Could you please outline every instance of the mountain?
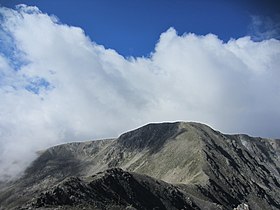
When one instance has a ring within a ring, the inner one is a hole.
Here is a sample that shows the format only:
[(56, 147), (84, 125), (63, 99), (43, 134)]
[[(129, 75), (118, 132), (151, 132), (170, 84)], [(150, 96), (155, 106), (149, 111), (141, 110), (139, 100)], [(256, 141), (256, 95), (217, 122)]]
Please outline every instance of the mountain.
[(17, 180), (3, 185), (0, 191), (0, 209), (114, 209), (161, 209), (230, 210), (234, 209), (271, 210), (280, 209), (280, 141), (271, 139), (255, 138), (243, 134), (233, 135), (226, 135), (212, 129), (205, 125), (197, 123), (176, 122), (170, 123), (149, 124), (137, 129), (123, 134), (115, 139), (100, 140), (65, 144), (56, 146), (41, 152), (37, 159), (27, 168), (23, 176)]

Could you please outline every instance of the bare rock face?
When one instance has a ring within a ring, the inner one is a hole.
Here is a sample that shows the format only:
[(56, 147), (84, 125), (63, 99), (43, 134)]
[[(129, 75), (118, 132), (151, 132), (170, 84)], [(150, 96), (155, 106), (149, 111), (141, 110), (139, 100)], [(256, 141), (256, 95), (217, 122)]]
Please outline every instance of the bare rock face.
[(241, 204), (239, 205), (235, 208), (232, 210), (249, 210), (249, 206), (246, 204)]
[(230, 210), (234, 209), (273, 210), (280, 209), (280, 141), (276, 140), (250, 137), (246, 135), (226, 135), (214, 130), (204, 124), (178, 122), (170, 123), (150, 124), (126, 133), (115, 139), (73, 143), (56, 146), (46, 150), (35, 160), (25, 172), (24, 176), (14, 182), (3, 184), (0, 193), (0, 210), (5, 209), (199, 209), (204, 210), (213, 209), (223, 209)]
[(78, 206), (87, 207), (84, 209), (124, 209), (129, 207), (135, 209), (149, 209), (153, 208), (158, 209), (199, 209), (196, 204), (181, 191), (178, 187), (159, 181), (147, 176), (126, 172), (118, 168), (113, 168), (89, 177), (84, 178), (72, 177), (68, 178), (49, 190), (43, 193), (32, 202), (27, 205), (26, 209), (31, 208), (36, 208), (62, 206), (68, 209)]

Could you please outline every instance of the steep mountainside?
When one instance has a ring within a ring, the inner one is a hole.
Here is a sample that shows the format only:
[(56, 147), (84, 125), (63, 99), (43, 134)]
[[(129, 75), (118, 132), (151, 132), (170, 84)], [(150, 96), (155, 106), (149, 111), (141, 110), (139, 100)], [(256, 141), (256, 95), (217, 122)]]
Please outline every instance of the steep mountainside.
[(39, 156), (25, 172), (24, 176), (12, 183), (6, 184), (0, 191), (0, 209), (24, 208), (53, 209), (60, 205), (60, 209), (125, 209), (152, 209), (156, 207), (160, 209), (232, 209), (243, 203), (248, 204), (250, 209), (280, 209), (280, 141), (268, 139), (250, 137), (246, 135), (226, 135), (216, 131), (205, 125), (197, 123), (190, 123), (179, 122), (173, 123), (150, 124), (126, 133), (115, 139), (73, 143), (56, 146), (46, 150)]

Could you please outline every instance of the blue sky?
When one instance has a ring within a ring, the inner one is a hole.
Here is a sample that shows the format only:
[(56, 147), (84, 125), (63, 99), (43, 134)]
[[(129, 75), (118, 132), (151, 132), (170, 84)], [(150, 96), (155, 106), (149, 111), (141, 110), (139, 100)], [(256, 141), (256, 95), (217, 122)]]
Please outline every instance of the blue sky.
[(121, 54), (125, 56), (147, 56), (152, 51), (161, 33), (170, 27), (174, 27), (179, 34), (191, 32), (200, 35), (204, 35), (210, 33), (216, 34), (222, 40), (227, 41), (231, 38), (237, 38), (254, 33), (251, 29), (252, 20), (252, 16), (257, 16), (261, 18), (270, 17), (274, 22), (279, 21), (279, 12), (280, 4), (278, 0), (269, 0), (265, 1), (259, 0), (163, 0), (121, 0), (117, 1), (111, 0), (50, 0), (0, 0), (2, 6), (13, 8), (17, 4), (22, 3), (33, 6), (37, 6), (40, 10), (47, 13), (56, 15), (62, 23), (75, 26), (81, 27), (92, 40), (109, 48), (115, 49)]
[(244, 133), (254, 136), (280, 138), (280, 70), (280, 17), (278, 0), (171, 0), (110, 0), (0, 0), (0, 180), (20, 173), (36, 156), (36, 151), (61, 143), (94, 139), (116, 137), (124, 132), (151, 122), (178, 121), (194, 121), (204, 123), (224, 133)]

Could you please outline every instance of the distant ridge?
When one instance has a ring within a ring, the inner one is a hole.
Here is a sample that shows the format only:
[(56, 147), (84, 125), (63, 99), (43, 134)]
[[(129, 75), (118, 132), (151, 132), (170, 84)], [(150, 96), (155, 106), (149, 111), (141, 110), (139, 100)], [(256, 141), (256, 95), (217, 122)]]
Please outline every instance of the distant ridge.
[[(6, 184), (0, 191), (0, 209), (26, 209), (30, 208), (51, 209), (59, 208), (64, 209), (156, 209), (232, 209), (241, 204), (248, 205), (249, 209), (258, 210), (280, 209), (280, 142), (276, 140), (260, 138), (254, 138), (244, 134), (230, 135), (223, 134), (203, 124), (190, 122), (177, 122), (175, 123), (167, 123), (149, 124), (123, 134), (115, 139), (70, 143), (49, 148), (40, 155), (25, 172), (24, 176), (12, 183)], [(144, 194), (150, 194), (149, 198), (145, 198)]]

